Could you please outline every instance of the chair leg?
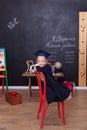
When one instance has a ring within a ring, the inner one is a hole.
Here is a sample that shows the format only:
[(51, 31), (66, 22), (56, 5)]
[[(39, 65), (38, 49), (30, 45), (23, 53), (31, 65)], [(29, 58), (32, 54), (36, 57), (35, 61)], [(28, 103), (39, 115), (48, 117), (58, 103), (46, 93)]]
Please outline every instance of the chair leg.
[(2, 78), (2, 93), (4, 93), (4, 78)]
[(43, 100), (41, 100), (39, 104), (39, 106), (37, 114), (37, 120), (39, 117), (39, 115), (42, 109), (43, 104)]
[(58, 113), (59, 119), (61, 117), (60, 106), (60, 102), (58, 102), (57, 106), (58, 104)]
[(61, 102), (62, 108), (62, 121), (65, 126), (66, 124), (65, 118), (64, 107), (64, 102)]
[(43, 124), (46, 114), (47, 109), (48, 107), (48, 103), (47, 106), (44, 102), (42, 109), (42, 116), (40, 126), (40, 130), (43, 126)]
[[(64, 107), (64, 102), (59, 102), (58, 103), (58, 113), (59, 119), (61, 117), (61, 113), (62, 112), (62, 122), (65, 126), (66, 124), (65, 118)], [(60, 103), (61, 103), (61, 106), (62, 110), (61, 111), (60, 113)]]

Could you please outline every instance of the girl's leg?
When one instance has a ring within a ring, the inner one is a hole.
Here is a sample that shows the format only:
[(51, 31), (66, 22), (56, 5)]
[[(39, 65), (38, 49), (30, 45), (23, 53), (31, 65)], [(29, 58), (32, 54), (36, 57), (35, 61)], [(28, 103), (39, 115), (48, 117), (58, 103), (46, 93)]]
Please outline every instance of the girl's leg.
[(64, 100), (70, 100), (72, 98), (72, 94), (70, 92), (70, 95)]

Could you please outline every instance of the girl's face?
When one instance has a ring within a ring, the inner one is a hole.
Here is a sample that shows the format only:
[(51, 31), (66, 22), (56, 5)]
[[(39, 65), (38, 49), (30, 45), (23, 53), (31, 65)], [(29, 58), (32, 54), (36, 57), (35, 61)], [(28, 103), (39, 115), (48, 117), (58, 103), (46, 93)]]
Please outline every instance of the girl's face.
[(47, 59), (43, 56), (38, 56), (37, 59), (37, 64), (41, 67), (42, 67), (47, 64)]

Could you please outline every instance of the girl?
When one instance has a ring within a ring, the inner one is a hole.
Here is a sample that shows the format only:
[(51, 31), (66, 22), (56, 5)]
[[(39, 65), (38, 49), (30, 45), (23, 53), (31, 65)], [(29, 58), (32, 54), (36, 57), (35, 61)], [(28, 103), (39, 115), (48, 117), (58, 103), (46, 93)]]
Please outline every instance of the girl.
[(42, 50), (40, 50), (35, 53), (35, 54), (37, 58), (36, 57), (36, 62), (37, 64), (35, 69), (37, 69), (37, 71), (43, 72), (45, 76), (47, 85), (46, 89), (47, 99), (47, 103), (57, 102), (61, 101), (62, 103), (62, 101), (71, 99), (72, 96), (71, 95), (69, 88), (68, 88), (64, 85), (58, 82), (55, 78), (52, 73), (52, 70), (49, 64), (48, 65), (48, 61), (47, 59), (49, 55), (50, 57), (50, 54)]

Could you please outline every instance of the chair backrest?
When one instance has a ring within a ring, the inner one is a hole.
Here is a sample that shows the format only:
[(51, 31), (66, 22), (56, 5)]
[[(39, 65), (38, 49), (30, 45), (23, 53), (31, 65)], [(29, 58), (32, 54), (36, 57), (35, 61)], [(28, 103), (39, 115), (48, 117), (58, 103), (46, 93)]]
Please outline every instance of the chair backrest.
[(44, 74), (42, 72), (36, 71), (36, 73), (38, 84), (39, 90), (40, 98), (42, 98), (46, 99), (46, 80)]

